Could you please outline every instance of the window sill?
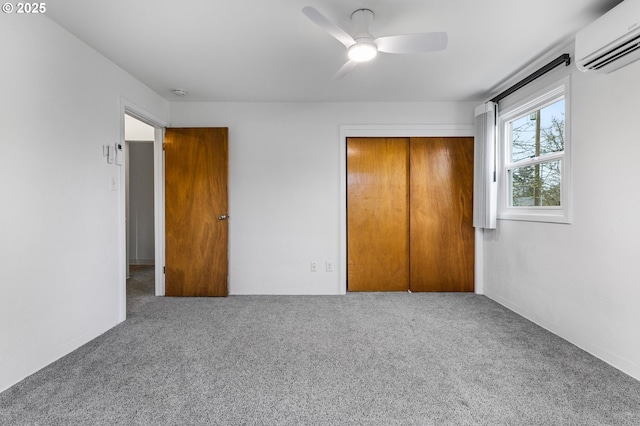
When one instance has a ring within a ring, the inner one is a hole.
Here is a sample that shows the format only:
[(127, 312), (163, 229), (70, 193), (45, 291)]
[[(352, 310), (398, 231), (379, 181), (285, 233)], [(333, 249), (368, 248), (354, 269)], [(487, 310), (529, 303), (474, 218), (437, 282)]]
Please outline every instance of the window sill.
[(558, 223), (565, 224), (571, 224), (571, 219), (569, 214), (565, 210), (559, 209), (521, 210), (515, 211), (510, 209), (510, 210), (499, 212), (496, 219), (501, 220), (524, 221), (537, 222)]

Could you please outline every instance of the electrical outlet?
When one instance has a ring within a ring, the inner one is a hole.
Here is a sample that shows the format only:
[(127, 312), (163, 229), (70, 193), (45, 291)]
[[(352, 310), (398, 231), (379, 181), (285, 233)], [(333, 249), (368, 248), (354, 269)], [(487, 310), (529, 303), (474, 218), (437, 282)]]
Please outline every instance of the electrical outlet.
[(325, 268), (326, 272), (334, 272), (334, 269), (333, 262), (329, 261), (326, 261), (325, 264)]
[(316, 261), (312, 261), (311, 264), (311, 272), (317, 272), (318, 266), (318, 265)]

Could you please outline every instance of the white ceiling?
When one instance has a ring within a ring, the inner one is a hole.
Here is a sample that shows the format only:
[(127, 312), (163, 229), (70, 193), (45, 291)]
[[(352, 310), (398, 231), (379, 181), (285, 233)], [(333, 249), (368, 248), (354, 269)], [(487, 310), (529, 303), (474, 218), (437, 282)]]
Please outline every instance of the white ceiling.
[[(47, 15), (52, 19), (170, 101), (472, 101), (484, 99), (490, 90), (537, 57), (571, 38), (577, 31), (617, 4), (620, 0), (265, 0), (56, 0), (47, 4)], [(355, 9), (368, 8), (374, 11), (375, 19), (370, 31), (376, 36), (447, 30), (449, 38), (448, 50), (424, 54), (402, 55), (379, 54), (371, 63), (362, 64), (341, 80), (332, 80), (333, 76), (346, 60), (346, 49), (302, 14), (301, 8), (311, 5), (349, 32), (350, 16)], [(176, 87), (188, 91), (188, 96), (179, 99), (170, 91)]]

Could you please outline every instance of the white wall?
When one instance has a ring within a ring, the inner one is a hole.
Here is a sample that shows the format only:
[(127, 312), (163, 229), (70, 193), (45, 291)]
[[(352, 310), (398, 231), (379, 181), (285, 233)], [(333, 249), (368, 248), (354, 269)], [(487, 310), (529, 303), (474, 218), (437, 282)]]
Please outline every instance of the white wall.
[[(474, 103), (197, 103), (175, 102), (171, 104), (171, 124), (175, 127), (229, 127), (230, 249), (229, 289), (231, 294), (340, 294), (339, 267), (333, 272), (325, 272), (324, 263), (328, 260), (338, 265), (340, 240), (340, 124), (472, 125)], [(319, 272), (312, 273), (309, 267), (313, 259), (320, 264)]]
[(485, 290), (487, 295), (546, 328), (640, 380), (640, 229), (640, 169), (638, 162), (640, 155), (640, 87), (638, 83), (640, 61), (608, 75), (572, 72), (572, 141), (573, 223), (569, 225), (508, 221), (499, 221), (497, 231), (485, 231)]
[(129, 210), (128, 208), (127, 224), (129, 228), (128, 249), (128, 259), (131, 264), (153, 264), (155, 256), (154, 199), (154, 149), (153, 142), (127, 142), (128, 148), (128, 176), (129, 182), (128, 191)]
[(124, 267), (124, 229), (121, 219), (124, 201), (121, 190), (111, 191), (108, 184), (112, 176), (121, 179), (121, 167), (107, 164), (102, 155), (103, 144), (114, 144), (121, 139), (121, 97), (164, 120), (168, 120), (168, 103), (150, 90), (44, 16), (1, 15), (0, 20), (0, 45), (2, 93), (0, 100), (0, 138), (2, 162), (0, 169), (0, 198), (3, 204), (0, 213), (0, 392), (6, 388), (116, 325), (121, 317), (121, 296)]

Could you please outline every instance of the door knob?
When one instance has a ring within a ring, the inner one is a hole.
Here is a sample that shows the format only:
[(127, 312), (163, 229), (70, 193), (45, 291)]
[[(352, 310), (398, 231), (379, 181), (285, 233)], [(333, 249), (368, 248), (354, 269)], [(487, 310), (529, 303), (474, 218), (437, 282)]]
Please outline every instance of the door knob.
[(227, 214), (223, 214), (218, 217), (218, 220), (228, 220), (230, 218)]

